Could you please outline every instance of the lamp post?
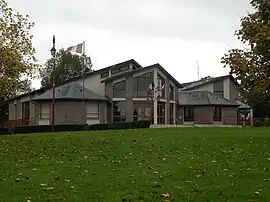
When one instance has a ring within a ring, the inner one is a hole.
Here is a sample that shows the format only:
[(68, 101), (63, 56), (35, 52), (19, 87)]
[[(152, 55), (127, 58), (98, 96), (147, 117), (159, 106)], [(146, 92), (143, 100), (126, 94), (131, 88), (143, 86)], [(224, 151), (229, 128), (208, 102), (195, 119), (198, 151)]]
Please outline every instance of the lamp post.
[(52, 113), (51, 122), (52, 132), (54, 132), (55, 112), (55, 68), (56, 64), (55, 62), (56, 56), (55, 41), (55, 37), (53, 34), (53, 46), (50, 51), (51, 51), (51, 54), (53, 58), (53, 64), (52, 81), (52, 86), (53, 84), (52, 88), (53, 92), (52, 99)]

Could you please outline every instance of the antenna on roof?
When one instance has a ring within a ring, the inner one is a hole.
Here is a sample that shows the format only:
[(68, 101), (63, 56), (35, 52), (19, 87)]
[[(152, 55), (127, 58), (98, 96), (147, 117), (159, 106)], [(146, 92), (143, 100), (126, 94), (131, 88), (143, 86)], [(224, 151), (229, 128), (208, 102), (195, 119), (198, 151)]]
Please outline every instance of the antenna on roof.
[(200, 70), (199, 61), (196, 61), (197, 65), (197, 71), (198, 81), (200, 80), (200, 76), (199, 73), (200, 75)]

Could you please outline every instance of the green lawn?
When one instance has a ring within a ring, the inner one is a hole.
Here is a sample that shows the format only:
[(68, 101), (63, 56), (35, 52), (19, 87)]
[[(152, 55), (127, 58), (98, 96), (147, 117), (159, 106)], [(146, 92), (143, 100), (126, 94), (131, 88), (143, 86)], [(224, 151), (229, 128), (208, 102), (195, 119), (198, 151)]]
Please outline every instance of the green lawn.
[[(97, 201), (108, 202), (120, 201), (238, 201), (270, 201), (270, 129), (264, 128), (179, 128), (175, 129), (155, 129), (124, 131), (74, 132), (66, 133), (22, 135), (0, 136), (0, 201), (26, 201), (30, 202), (51, 201), (84, 201), (88, 202)], [(167, 194), (168, 198), (164, 198), (161, 194)]]

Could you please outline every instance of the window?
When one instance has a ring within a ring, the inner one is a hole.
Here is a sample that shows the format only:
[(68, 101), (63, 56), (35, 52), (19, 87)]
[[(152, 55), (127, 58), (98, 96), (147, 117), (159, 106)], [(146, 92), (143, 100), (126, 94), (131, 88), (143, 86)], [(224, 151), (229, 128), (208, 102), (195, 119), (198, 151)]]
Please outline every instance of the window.
[(153, 83), (153, 74), (151, 71), (150, 73), (144, 74), (133, 78), (133, 97), (147, 97), (148, 95), (148, 89), (151, 83)]
[(50, 105), (48, 104), (44, 104), (46, 103), (40, 105), (41, 108), (40, 109), (40, 119), (49, 119), (50, 117)]
[(166, 79), (162, 78), (159, 74), (157, 79), (158, 79), (157, 93), (160, 98), (165, 98), (165, 86), (166, 88), (165, 84), (165, 80)]
[(133, 107), (133, 119), (134, 121), (145, 120), (151, 120), (151, 118), (153, 114), (153, 102), (147, 101), (149, 102), (145, 102), (141, 101), (143, 102), (134, 102)]
[(105, 78), (109, 76), (109, 71), (108, 71), (101, 73), (101, 78)]
[(169, 94), (170, 100), (174, 100), (175, 99), (174, 96), (175, 92), (174, 91), (174, 87), (170, 85), (169, 90)]
[(22, 119), (27, 120), (30, 118), (30, 112), (29, 114), (30, 108), (30, 103), (28, 100), (27, 102), (23, 102), (22, 105)]
[(165, 124), (165, 103), (163, 102), (158, 102), (157, 105), (157, 123), (160, 124)]
[(99, 117), (99, 104), (97, 103), (88, 103), (86, 106), (86, 118), (89, 119), (98, 119)]
[(125, 102), (121, 101), (114, 101), (113, 104), (113, 122), (125, 122), (125, 115), (126, 117), (125, 110)]
[(215, 106), (213, 112), (213, 120), (216, 121), (220, 121), (218, 122), (222, 121), (222, 108), (219, 106)]
[(125, 80), (117, 83), (114, 83), (113, 88), (113, 97), (118, 98), (125, 98), (126, 94), (125, 96), (126, 90), (126, 82)]
[(224, 97), (224, 92), (222, 91), (214, 91), (214, 94), (219, 97)]
[(194, 108), (192, 107), (185, 107), (184, 110), (184, 121), (194, 121)]

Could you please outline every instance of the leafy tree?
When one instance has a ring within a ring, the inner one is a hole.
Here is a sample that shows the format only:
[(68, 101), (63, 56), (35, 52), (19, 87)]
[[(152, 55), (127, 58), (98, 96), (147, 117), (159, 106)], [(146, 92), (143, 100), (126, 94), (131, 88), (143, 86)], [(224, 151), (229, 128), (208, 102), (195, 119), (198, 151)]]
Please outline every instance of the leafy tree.
[(250, 4), (254, 8), (254, 12), (249, 14), (241, 20), (241, 24), (240, 29), (235, 32), (235, 34), (239, 40), (249, 47), (246, 49), (233, 49), (227, 54), (222, 58), (222, 62), (225, 66), (229, 66), (231, 70), (231, 73), (235, 75), (237, 80), (241, 82), (242, 91), (246, 91), (255, 90), (260, 92), (264, 94), (269, 94), (270, 84), (269, 80), (270, 74), (270, 53), (269, 49), (270, 45), (270, 1), (262, 0), (251, 0)]
[[(261, 108), (257, 105), (261, 105), (263, 101), (265, 105), (269, 105), (270, 99), (270, 78), (269, 80), (270, 74), (270, 1), (266, 0), (251, 0), (250, 5), (254, 8), (254, 12), (248, 13), (245, 17), (241, 19), (241, 24), (239, 30), (236, 30), (235, 34), (237, 37), (247, 48), (239, 49), (232, 49), (222, 58), (222, 62), (226, 68), (226, 66), (230, 67), (231, 71), (230, 73), (233, 74), (240, 83), (241, 91), (246, 96), (249, 103), (254, 107), (258, 109)], [(270, 108), (269, 106), (266, 108)]]
[(34, 62), (34, 56), (35, 51), (32, 45), (32, 36), (30, 32), (35, 23), (29, 22), (29, 15), (24, 16), (18, 13), (14, 13), (13, 11), (4, 0), (0, 0), (0, 100), (5, 100), (18, 93), (22, 91), (27, 80), (24, 81), (21, 79), (23, 75), (29, 78), (29, 77), (33, 76), (34, 71), (37, 66)]
[[(40, 71), (41, 83), (42, 87), (48, 86), (52, 86), (52, 79), (54, 74), (55, 76), (55, 83), (56, 85), (61, 83), (64, 81), (74, 77), (77, 76), (81, 75), (83, 71), (87, 72), (92, 71), (92, 65), (90, 57), (84, 56), (79, 56), (66, 51), (62, 48), (56, 55), (56, 56), (55, 60), (54, 58), (49, 59), (45, 64), (45, 68), (41, 68)], [(55, 72), (53, 75), (54, 63), (55, 61)]]

